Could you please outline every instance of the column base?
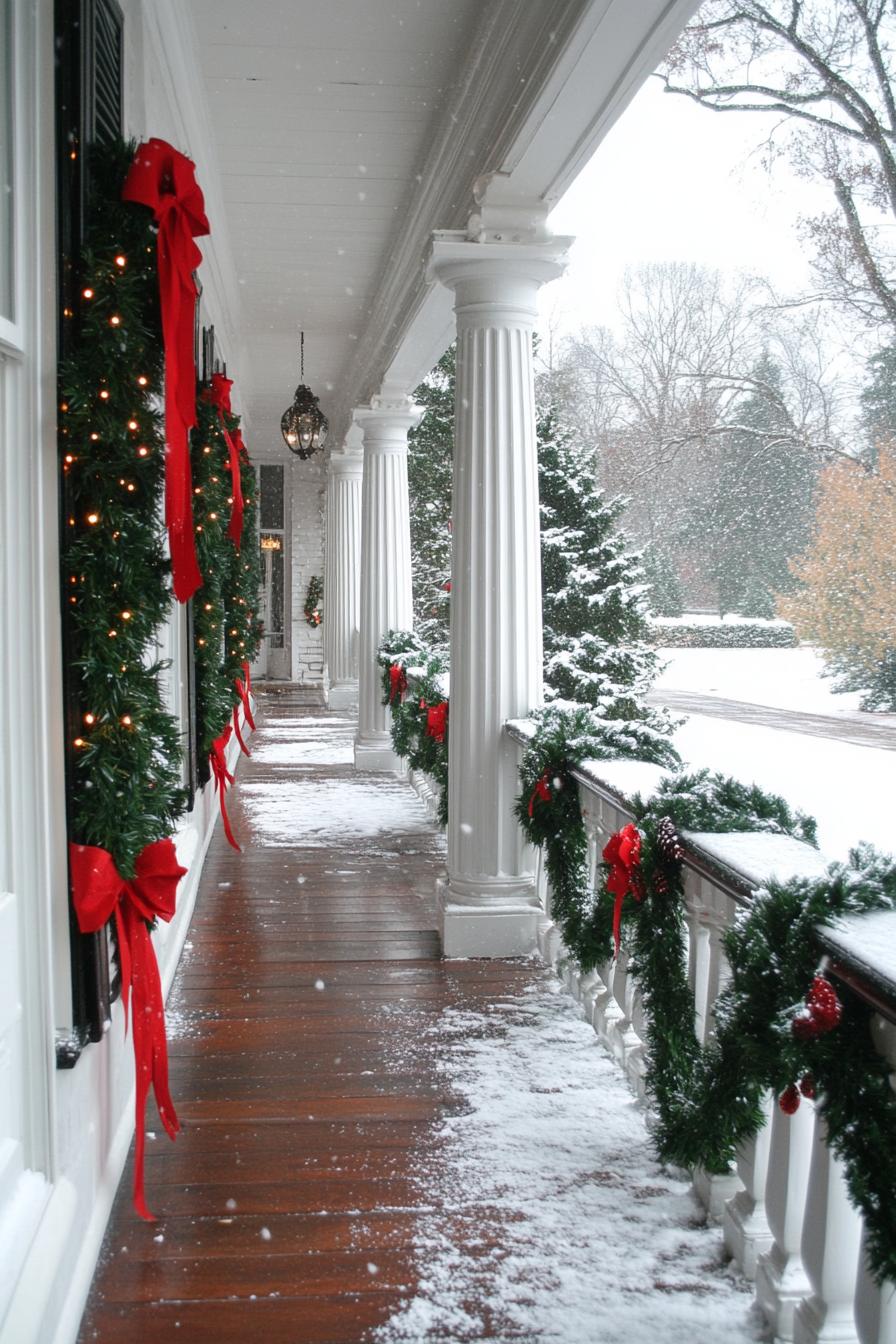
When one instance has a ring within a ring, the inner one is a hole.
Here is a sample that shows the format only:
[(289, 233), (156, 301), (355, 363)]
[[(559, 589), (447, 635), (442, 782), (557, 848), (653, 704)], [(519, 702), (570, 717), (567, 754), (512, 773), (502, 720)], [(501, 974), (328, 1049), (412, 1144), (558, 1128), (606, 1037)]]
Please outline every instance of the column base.
[(694, 1188), (698, 1198), (707, 1210), (711, 1219), (721, 1223), (727, 1202), (735, 1197), (744, 1187), (736, 1170), (726, 1174), (712, 1174), (697, 1166), (692, 1173)]
[(792, 1341), (794, 1337), (794, 1320), (796, 1309), (800, 1302), (813, 1291), (798, 1253), (789, 1256), (775, 1243), (768, 1253), (759, 1257), (756, 1275), (756, 1298), (765, 1317), (772, 1327), (776, 1340)]
[(354, 747), (354, 763), (356, 768), (369, 771), (402, 772), (404, 768), (403, 763), (392, 748), (390, 734), (375, 735), (371, 734), (356, 737)]
[(768, 1254), (774, 1242), (765, 1214), (764, 1208), (760, 1205), (758, 1209), (755, 1200), (745, 1188), (737, 1193), (725, 1206), (723, 1217), (723, 1237), (725, 1245), (747, 1279), (755, 1281), (759, 1257)]
[(443, 878), (437, 882), (437, 898), (443, 957), (449, 958), (495, 958), (529, 956), (537, 950), (538, 922), (543, 913), (537, 902), (534, 878), (494, 879), (483, 877), (479, 883)]
[(334, 683), (326, 688), (325, 695), (327, 707), (334, 710), (357, 709), (359, 698), (359, 686), (357, 680)]

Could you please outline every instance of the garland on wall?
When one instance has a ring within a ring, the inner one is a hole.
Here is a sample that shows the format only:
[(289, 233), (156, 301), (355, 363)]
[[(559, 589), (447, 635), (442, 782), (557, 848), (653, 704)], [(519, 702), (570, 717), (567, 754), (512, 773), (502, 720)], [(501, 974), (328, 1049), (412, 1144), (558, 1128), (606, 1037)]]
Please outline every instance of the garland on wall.
[(321, 579), (317, 576), (312, 576), (309, 582), (304, 605), (304, 616), (308, 625), (315, 628), (321, 625), (322, 619), (322, 609), (323, 587)]
[[(184, 238), (189, 245), (203, 204), (191, 162), (161, 141), (139, 147), (119, 142), (91, 149), (91, 203), (78, 312), (65, 311), (64, 320), (78, 326), (72, 353), (60, 367), (60, 439), (67, 503), (61, 561), (75, 704), (68, 797), (72, 902), (82, 933), (94, 932), (115, 921), (126, 1029), (132, 1032), (136, 1071), (135, 1208), (150, 1219), (144, 1192), (145, 1106), (152, 1086), (164, 1127), (172, 1139), (180, 1127), (169, 1091), (162, 988), (150, 933), (155, 920), (174, 917), (178, 882), (187, 870), (178, 864), (172, 833), (185, 807), (179, 725), (164, 708), (160, 680), (165, 665), (154, 659), (157, 631), (170, 613), (170, 565), (165, 556), (164, 499), (169, 539), (178, 552), (182, 580), (190, 584), (194, 539), (183, 536), (193, 499), (210, 515), (220, 501), (232, 528), (224, 558), (210, 544), (202, 553), (208, 584), (195, 599), (214, 639), (204, 636), (211, 655), (201, 674), (206, 722), (229, 716), (235, 692), (249, 712), (247, 671), (261, 632), (256, 618), (259, 563), (254, 533), (254, 472), (243, 466), (244, 506), (239, 527), (229, 501), (237, 497), (226, 477), (214, 480), (213, 449), (197, 494), (190, 484), (190, 464), (167, 452), (159, 406), (166, 393), (166, 422), (188, 428), (193, 414), (184, 404), (171, 405), (171, 319), (160, 306), (159, 259), (171, 265), (172, 250), (164, 255), (142, 189), (150, 179), (164, 196), (165, 230), (178, 232), (177, 213), (185, 209)], [(197, 523), (196, 540), (203, 541), (208, 518)]]
[[(437, 819), (444, 827), (448, 818), (448, 752), (449, 706), (442, 688), (442, 679), (447, 668), (447, 651), (429, 648), (413, 631), (390, 631), (380, 643), (377, 660), (382, 670), (383, 704), (389, 707), (393, 748), (397, 755), (408, 762), (409, 768), (428, 774), (439, 788)], [(413, 677), (413, 690), (409, 684), (409, 676)]]
[(850, 1196), (866, 1218), (868, 1265), (879, 1281), (896, 1276), (896, 1151), (892, 1142), (896, 1111), (887, 1062), (873, 1046), (870, 1009), (845, 987), (834, 988), (818, 970), (819, 952), (815, 929), (845, 915), (896, 907), (896, 863), (865, 845), (852, 853), (849, 865), (833, 864), (824, 879), (769, 883), (723, 940), (733, 978), (714, 1006), (716, 1034), (702, 1047), (694, 1029), (695, 1005), (682, 952), (686, 936), (682, 874), (683, 832), (766, 831), (815, 842), (815, 822), (791, 810), (782, 799), (706, 771), (668, 777), (647, 802), (638, 796), (630, 804), (635, 819), (606, 845), (598, 892), (588, 884), (586, 836), (571, 769), (594, 754), (569, 723), (559, 724), (548, 714), (523, 757), (517, 815), (528, 839), (544, 848), (556, 917), (568, 949), (587, 970), (612, 959), (616, 939), (621, 939), (642, 994), (647, 1024), (648, 1090), (658, 1115), (654, 1138), (660, 1159), (717, 1173), (729, 1171), (739, 1145), (755, 1136), (763, 1122), (762, 1097), (770, 1088), (790, 1114), (804, 1097), (815, 1097), (827, 1126), (829, 1143), (844, 1161)]
[(239, 850), (226, 810), (226, 789), (233, 781), (224, 756), (232, 733), (244, 754), (249, 754), (241, 729), (239, 711), (242, 706), (249, 728), (255, 728), (250, 700), (249, 664), (258, 649), (262, 629), (256, 615), (260, 574), (260, 553), (255, 535), (255, 479), (241, 435), (239, 418), (230, 407), (231, 380), (217, 372), (200, 391), (192, 450), (193, 506), (197, 552), (204, 583), (194, 602), (194, 647), (198, 736), (201, 759), (207, 759), (219, 796), (225, 835), (231, 846)]

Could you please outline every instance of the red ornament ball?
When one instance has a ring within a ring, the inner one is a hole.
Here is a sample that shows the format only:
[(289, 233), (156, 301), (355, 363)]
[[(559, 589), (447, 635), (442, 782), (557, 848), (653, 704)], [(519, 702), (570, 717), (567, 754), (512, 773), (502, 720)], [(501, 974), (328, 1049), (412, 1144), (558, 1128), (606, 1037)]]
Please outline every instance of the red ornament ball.
[(800, 1105), (800, 1093), (796, 1085), (791, 1084), (782, 1092), (778, 1100), (779, 1107), (785, 1114), (792, 1115), (797, 1111)]
[(811, 1100), (815, 1098), (816, 1094), (815, 1082), (812, 1074), (806, 1074), (800, 1081), (799, 1086), (799, 1090), (803, 1097)]

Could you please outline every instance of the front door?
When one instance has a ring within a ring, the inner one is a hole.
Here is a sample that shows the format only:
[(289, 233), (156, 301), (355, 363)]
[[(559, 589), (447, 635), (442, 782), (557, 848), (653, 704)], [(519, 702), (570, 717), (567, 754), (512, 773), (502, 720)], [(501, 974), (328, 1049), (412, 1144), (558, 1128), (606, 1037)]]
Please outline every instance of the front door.
[(258, 674), (271, 680), (290, 680), (290, 657), (287, 548), (288, 534), (285, 524), (284, 468), (282, 464), (262, 464), (259, 469), (260, 493), (260, 541), (263, 563), (263, 605), (264, 639), (258, 658)]

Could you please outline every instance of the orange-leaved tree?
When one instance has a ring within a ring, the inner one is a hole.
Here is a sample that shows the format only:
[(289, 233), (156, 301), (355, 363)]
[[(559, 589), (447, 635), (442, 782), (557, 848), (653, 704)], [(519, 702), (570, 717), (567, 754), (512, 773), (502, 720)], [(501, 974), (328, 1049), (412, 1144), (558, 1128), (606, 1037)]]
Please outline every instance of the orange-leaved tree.
[(826, 468), (820, 477), (814, 533), (806, 552), (791, 563), (791, 570), (802, 586), (798, 593), (779, 598), (779, 611), (794, 623), (800, 636), (820, 645), (829, 671), (838, 678), (838, 688), (863, 691), (862, 708), (896, 710), (896, 443), (879, 445), (874, 466), (842, 460)]

